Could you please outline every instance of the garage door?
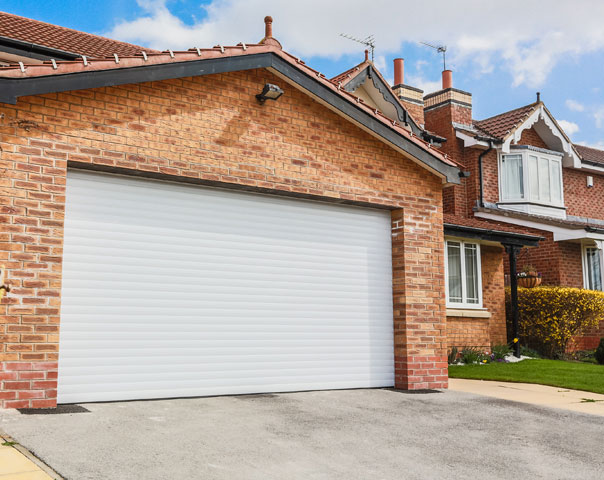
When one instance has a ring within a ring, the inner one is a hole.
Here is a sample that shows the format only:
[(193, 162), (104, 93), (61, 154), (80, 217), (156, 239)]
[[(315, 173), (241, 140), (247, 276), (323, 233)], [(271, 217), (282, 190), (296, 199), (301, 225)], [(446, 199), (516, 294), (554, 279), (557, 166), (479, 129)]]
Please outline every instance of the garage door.
[(68, 173), (60, 341), (58, 403), (389, 386), (394, 384), (390, 217), (389, 212), (272, 196), (75, 171)]

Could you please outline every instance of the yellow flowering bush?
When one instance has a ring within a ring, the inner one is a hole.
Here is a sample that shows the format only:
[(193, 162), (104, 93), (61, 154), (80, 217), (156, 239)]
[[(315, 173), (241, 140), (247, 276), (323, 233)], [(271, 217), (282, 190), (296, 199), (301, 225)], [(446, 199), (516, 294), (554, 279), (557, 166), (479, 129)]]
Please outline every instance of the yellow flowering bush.
[[(534, 288), (518, 288), (519, 326), (519, 339), (522, 344), (534, 349), (549, 358), (558, 358), (564, 354), (571, 339), (575, 336), (580, 335), (587, 329), (597, 326), (599, 322), (604, 316), (604, 292), (583, 289), (563, 287), (543, 286)], [(506, 306), (508, 325), (508, 331), (511, 331), (511, 306), (510, 289), (506, 288)]]

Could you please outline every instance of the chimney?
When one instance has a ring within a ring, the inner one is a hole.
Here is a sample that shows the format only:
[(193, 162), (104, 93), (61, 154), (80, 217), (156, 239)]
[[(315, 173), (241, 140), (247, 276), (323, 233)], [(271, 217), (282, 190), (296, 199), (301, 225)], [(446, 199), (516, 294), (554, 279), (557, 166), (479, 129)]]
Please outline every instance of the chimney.
[(394, 84), (397, 85), (402, 85), (404, 82), (404, 59), (400, 58), (396, 58), (395, 60), (394, 58)]
[(442, 73), (442, 89), (424, 96), (424, 110), (425, 124), (427, 129), (447, 138), (451, 136), (455, 124), (459, 124), (468, 126), (472, 126), (472, 97), (470, 93), (454, 88), (453, 89), (452, 70), (444, 70)]
[(424, 112), (423, 91), (417, 88), (409, 86), (404, 84), (404, 59), (400, 58), (396, 58), (394, 61), (394, 85), (392, 89), (395, 94), (416, 122), (423, 126), (424, 123)]
[(452, 71), (450, 70), (444, 70), (442, 73), (442, 89), (445, 90), (451, 88), (452, 88)]

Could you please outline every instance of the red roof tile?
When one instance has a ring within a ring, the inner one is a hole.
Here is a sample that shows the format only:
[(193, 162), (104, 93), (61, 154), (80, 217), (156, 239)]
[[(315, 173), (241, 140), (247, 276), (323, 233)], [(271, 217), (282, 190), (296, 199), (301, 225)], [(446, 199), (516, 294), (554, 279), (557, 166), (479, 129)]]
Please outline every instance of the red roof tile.
[(604, 150), (599, 150), (594, 148), (581, 145), (574, 145), (576, 150), (584, 161), (596, 163), (600, 164), (604, 164)]
[(479, 130), (489, 135), (498, 139), (503, 139), (517, 127), (538, 107), (539, 103), (533, 103), (486, 119), (473, 122), (475, 127)]
[(365, 61), (347, 70), (332, 78), (331, 81), (336, 84), (340, 84), (344, 85), (354, 78), (370, 64), (369, 60), (365, 60)]
[(67, 28), (3, 12), (0, 12), (0, 36), (35, 44), (71, 53), (93, 57), (106, 57), (111, 56), (115, 53), (122, 56), (139, 54), (143, 50), (147, 52), (156, 52), (155, 50)]
[(464, 217), (457, 215), (445, 213), (443, 216), (443, 223), (446, 224), (455, 225), (465, 227), (485, 229), (495, 232), (514, 233), (527, 235), (526, 228), (514, 225), (508, 223), (476, 218), (477, 217)]

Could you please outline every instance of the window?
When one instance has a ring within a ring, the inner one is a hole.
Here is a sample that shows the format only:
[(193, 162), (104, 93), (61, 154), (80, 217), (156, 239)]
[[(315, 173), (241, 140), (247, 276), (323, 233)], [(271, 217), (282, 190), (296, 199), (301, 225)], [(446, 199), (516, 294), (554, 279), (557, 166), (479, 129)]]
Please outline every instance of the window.
[(561, 156), (545, 153), (530, 149), (523, 149), (523, 152), (501, 155), (500, 168), (500, 196), (501, 202), (514, 202), (523, 201), (562, 207), (563, 205)]
[(583, 263), (584, 283), (584, 287), (591, 290), (602, 290), (602, 281), (601, 258), (601, 250), (595, 247), (589, 247), (587, 246), (583, 248)]
[(482, 302), (480, 256), (480, 248), (479, 244), (460, 241), (446, 240), (446, 289), (447, 305), (453, 307), (460, 307), (481, 308)]

